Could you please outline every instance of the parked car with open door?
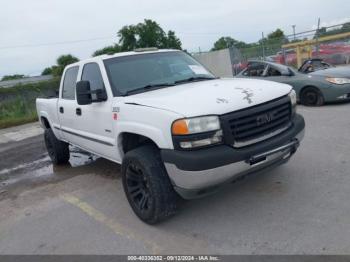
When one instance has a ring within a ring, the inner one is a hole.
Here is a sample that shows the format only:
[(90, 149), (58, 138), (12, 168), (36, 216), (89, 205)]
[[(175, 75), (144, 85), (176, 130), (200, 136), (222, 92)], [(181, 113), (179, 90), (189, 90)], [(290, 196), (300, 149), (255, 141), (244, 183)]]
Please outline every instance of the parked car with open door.
[(291, 67), (271, 62), (261, 61), (250, 61), (245, 69), (241, 73), (236, 76), (239, 78), (251, 78), (262, 79), (276, 82), (285, 83), (291, 85), (296, 92), (298, 101), (302, 104), (310, 106), (320, 106), (327, 102), (331, 102), (350, 101), (350, 69), (346, 67), (332, 68), (320, 70), (307, 74), (299, 72)]

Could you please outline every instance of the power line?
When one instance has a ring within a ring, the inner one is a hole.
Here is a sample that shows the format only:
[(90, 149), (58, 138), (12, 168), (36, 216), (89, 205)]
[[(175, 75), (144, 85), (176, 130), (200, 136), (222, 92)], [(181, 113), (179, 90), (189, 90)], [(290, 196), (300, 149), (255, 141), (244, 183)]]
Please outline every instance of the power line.
[[(103, 40), (114, 39), (117, 37), (115, 36), (106, 36), (102, 37), (99, 37), (86, 39), (74, 40), (67, 41), (53, 42), (47, 43), (33, 44), (29, 44), (6, 46), (0, 46), (0, 50), (8, 49), (25, 48), (37, 47), (48, 46), (61, 45), (68, 44), (72, 44), (85, 42)], [(213, 32), (190, 32), (178, 31), (177, 34), (184, 35), (193, 35), (191, 36), (198, 35), (225, 35), (225, 33)], [(302, 35), (303, 36), (308, 36), (308, 33), (316, 32), (318, 30), (309, 30), (307, 31), (296, 33), (292, 32), (294, 33), (291, 35), (287, 35), (284, 37), (289, 38), (297, 38)], [(339, 24), (326, 27), (324, 28), (328, 29), (341, 26), (345, 24), (344, 22), (343, 24)], [(227, 36), (231, 33), (226, 33)], [(294, 30), (294, 25), (293, 28)]]
[(116, 37), (108, 36), (110, 37), (105, 36), (107, 37), (99, 37), (87, 39), (75, 40), (68, 41), (54, 42), (49, 43), (33, 44), (16, 45), (10, 46), (0, 46), (0, 50), (7, 49), (23, 48), (34, 47), (51, 46), (58, 45), (71, 44), (85, 42), (101, 40), (103, 40), (112, 39)]
[[(69, 44), (73, 44), (77, 43), (93, 41), (102, 40), (115, 39), (115, 36), (108, 36), (104, 37), (100, 37), (87, 39), (74, 40), (57, 42), (44, 43), (36, 44), (26, 44), (20, 45), (4, 46), (0, 46), (0, 50), (8, 49), (25, 48), (38, 47), (47, 46), (51, 46)], [(183, 32), (179, 32), (179, 34), (201, 35), (216, 35), (219, 33), (194, 33), (188, 32), (190, 33)]]

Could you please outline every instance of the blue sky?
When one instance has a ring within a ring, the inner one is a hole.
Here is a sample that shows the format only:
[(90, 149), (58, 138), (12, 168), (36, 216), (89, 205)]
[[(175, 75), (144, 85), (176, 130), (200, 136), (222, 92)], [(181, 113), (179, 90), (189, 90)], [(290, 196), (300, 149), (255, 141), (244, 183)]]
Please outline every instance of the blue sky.
[[(90, 0), (0, 0), (0, 76), (14, 73), (33, 75), (40, 74), (43, 68), (52, 65), (60, 54), (70, 53), (81, 59), (89, 57), (95, 50), (118, 41), (116, 33), (123, 25), (140, 23), (146, 18), (155, 20), (166, 30), (174, 30), (182, 41), (183, 47), (190, 51), (196, 51), (200, 47), (202, 51), (209, 50), (217, 39), (221, 36), (230, 36), (248, 42), (258, 41), (263, 31), (266, 35), (278, 27), (284, 30), (287, 35), (292, 33), (291, 25), (295, 24), (297, 31), (309, 30), (316, 27), (318, 17), (320, 17), (322, 25), (330, 25), (350, 21), (350, 0), (342, 0), (325, 1), (317, 0), (297, 0), (289, 1), (267, 0), (263, 1), (253, 0), (215, 0), (178, 0), (174, 1), (164, 0), (150, 0), (146, 1), (136, 0), (119, 1), (105, 0), (94, 1)], [(60, 44), (59, 42), (73, 41), (93, 38), (103, 38), (97, 40)], [(47, 43), (57, 43), (53, 45), (39, 45)]]

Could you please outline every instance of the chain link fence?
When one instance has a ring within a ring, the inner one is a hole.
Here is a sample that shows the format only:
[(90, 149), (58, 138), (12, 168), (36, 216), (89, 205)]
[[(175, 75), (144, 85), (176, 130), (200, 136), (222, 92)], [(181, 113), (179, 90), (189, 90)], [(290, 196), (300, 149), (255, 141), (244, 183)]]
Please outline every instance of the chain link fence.
[[(251, 47), (243, 48), (238, 49), (244, 60), (240, 62), (251, 60), (265, 60), (295, 67), (299, 67), (301, 63), (307, 59), (316, 58), (322, 59), (326, 62), (335, 65), (344, 65), (350, 63), (350, 23), (346, 23), (328, 27), (324, 27), (317, 29), (298, 33), (280, 38), (270, 39), (266, 38), (262, 39)], [(300, 61), (298, 61), (298, 56), (300, 57)]]
[[(248, 61), (257, 60), (263, 60), (287, 65), (299, 68), (305, 60), (313, 58), (319, 58), (332, 65), (345, 65), (350, 64), (350, 23), (346, 23), (327, 27), (323, 27), (318, 29), (297, 33), (279, 38), (262, 38), (259, 42), (251, 44), (247, 44), (247, 47), (242, 48), (238, 48), (234, 46), (227, 48), (230, 57), (232, 74), (233, 76), (237, 74), (246, 67)], [(205, 55), (205, 65), (210, 64), (211, 69), (215, 70), (216, 65), (223, 65), (218, 59), (217, 50), (212, 52), (198, 53), (193, 54), (197, 59), (201, 60)]]

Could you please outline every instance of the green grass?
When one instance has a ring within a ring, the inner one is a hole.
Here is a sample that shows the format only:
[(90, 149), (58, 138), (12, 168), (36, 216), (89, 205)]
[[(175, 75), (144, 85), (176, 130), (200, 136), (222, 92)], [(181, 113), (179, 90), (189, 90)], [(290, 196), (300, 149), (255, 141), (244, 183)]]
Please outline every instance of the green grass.
[(36, 121), (37, 117), (35, 106), (35, 103), (32, 101), (26, 101), (20, 96), (13, 100), (7, 101), (0, 103), (0, 128), (3, 128), (12, 126), (26, 123)]
[(36, 113), (31, 116), (23, 116), (15, 118), (10, 119), (12, 118), (1, 120), (0, 121), (0, 129), (2, 128), (6, 128), (14, 126), (16, 126), (28, 123), (35, 122), (38, 120), (37, 115)]
[(42, 97), (51, 92), (51, 93), (58, 88), (59, 84), (59, 79), (56, 79), (48, 81), (34, 84), (19, 85), (14, 87), (8, 88), (0, 88), (0, 128), (4, 128), (18, 125), (36, 121), (37, 117), (35, 101), (37, 97), (41, 96)]

